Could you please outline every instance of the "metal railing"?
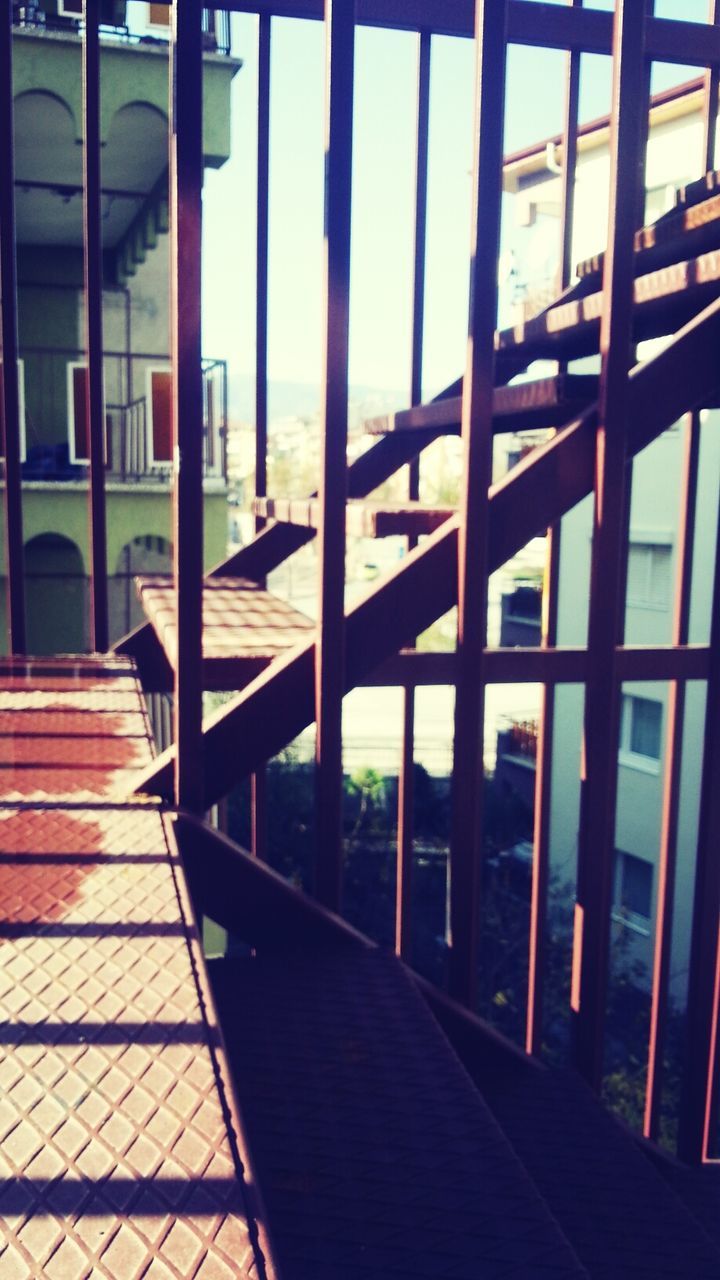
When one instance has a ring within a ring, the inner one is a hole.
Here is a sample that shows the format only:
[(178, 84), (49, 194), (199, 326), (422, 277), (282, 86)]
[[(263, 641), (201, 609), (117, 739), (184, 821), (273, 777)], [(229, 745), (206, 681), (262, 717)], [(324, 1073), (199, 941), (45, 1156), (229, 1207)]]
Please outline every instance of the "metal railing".
[[(85, 478), (88, 459), (72, 438), (77, 413), (81, 413), (84, 422), (85, 408), (77, 405), (78, 389), (72, 385), (72, 370), (86, 367), (86, 354), (78, 349), (21, 347), (25, 388), (26, 456), (22, 466), (23, 479), (60, 481)], [(105, 463), (107, 478), (114, 481), (170, 483), (171, 456), (154, 456), (150, 378), (155, 374), (170, 378), (169, 358), (154, 354), (107, 351), (103, 355), (105, 438)], [(203, 394), (202, 427), (204, 477), (227, 481), (227, 362), (209, 358), (202, 361)]]
[[(243, 0), (241, 8), (259, 13), (257, 387), (258, 494), (262, 497), (267, 453), (267, 315), (271, 32), (283, 17), (325, 18), (327, 48), (325, 378), (322, 401), (323, 445), (318, 498), (318, 629), (315, 643), (245, 690), (202, 733), (203, 453), (197, 426), (203, 415), (200, 321), (202, 9), (190, 3), (178, 6), (172, 48), (175, 93), (171, 134), (174, 408), (176, 562), (179, 598), (173, 754), (159, 758), (149, 785), (174, 794), (177, 804), (200, 815), (241, 777), (252, 772), (254, 850), (263, 852), (263, 763), (307, 722), (310, 687), (318, 726), (317, 781), (320, 814), (315, 890), (326, 905), (340, 908), (342, 873), (342, 699), (348, 683), (358, 683), (457, 601), (459, 646), (453, 655), (402, 654), (394, 678), (406, 689), (398, 841), (397, 950), (410, 955), (415, 686), (439, 679), (427, 657), (441, 659), (443, 679), (456, 684), (450, 887), (450, 990), (474, 1008), (483, 884), (483, 731), (487, 685), (535, 681), (544, 688), (537, 740), (526, 1048), (540, 1053), (543, 1042), (543, 983), (547, 964), (551, 794), (567, 777), (552, 756), (555, 685), (579, 684), (585, 695), (583, 772), (569, 1016), (575, 1064), (595, 1088), (601, 1087), (608, 975), (622, 682), (665, 681), (670, 684), (645, 1133), (657, 1136), (672, 934), (685, 693), (688, 680), (706, 682), (707, 699), (694, 896), (680, 1152), (698, 1163), (711, 1151), (715, 1098), (720, 898), (720, 732), (716, 711), (720, 685), (720, 561), (715, 556), (710, 643), (688, 645), (700, 407), (717, 389), (717, 300), (682, 330), (676, 347), (633, 371), (634, 235), (640, 216), (651, 61), (692, 63), (707, 69), (704, 166), (712, 169), (720, 60), (720, 8), (709, 23), (659, 20), (636, 0), (617, 0), (615, 13), (527, 0), (403, 0), (357, 0), (359, 21), (414, 30), (419, 34), (416, 110), (415, 267), (411, 315), (413, 362), (408, 398), (421, 399), (430, 64), (435, 35), (475, 36), (478, 100), (474, 131), (474, 214), (469, 259), (471, 305), (461, 415), (465, 463), (459, 515), (408, 554), (398, 571), (344, 616), (345, 495), (361, 498), (420, 453), (422, 443), (397, 439), (346, 467), (355, 6), (312, 0)], [(615, 82), (611, 120), (611, 192), (608, 249), (599, 291), (601, 370), (598, 402), (505, 482), (491, 489), (491, 455), (507, 41), (567, 52), (559, 292), (570, 283), (581, 53), (613, 54)], [(671, 421), (690, 409), (679, 521), (680, 549), (671, 646), (624, 645), (624, 587), (628, 549), (627, 478), (632, 457)], [(543, 643), (528, 653), (487, 649), (487, 577), (543, 528), (550, 526)], [(581, 646), (558, 647), (559, 523), (561, 518), (591, 492), (595, 498), (588, 638)], [(17, 367), (14, 255), (11, 21), (0, 27), (0, 249), (5, 370)], [(6, 373), (3, 394), (6, 447), (6, 537), (11, 648), (24, 649), (18, 381)], [(272, 527), (220, 569), (259, 581), (314, 533)], [(104, 479), (102, 410), (91, 407), (90, 491), (101, 499)], [(93, 524), (94, 560), (104, 561), (103, 526)], [(97, 116), (98, 101), (89, 78), (84, 97), (87, 117)], [(91, 153), (86, 188), (97, 187), (99, 156)], [(149, 628), (134, 640), (135, 652), (154, 643)], [(88, 301), (100, 302), (99, 284), (87, 282)], [(91, 52), (98, 33), (85, 32), (84, 53)]]
[[(26, 3), (13, 3), (13, 25), (20, 28), (82, 34), (83, 20), (80, 13), (76, 16), (72, 13), (55, 14), (49, 13), (35, 0)], [(99, 31), (101, 39), (117, 41), (138, 46), (167, 45), (171, 39), (169, 21), (167, 35), (157, 29), (150, 33), (133, 29), (131, 24), (114, 22), (111, 15), (112, 5), (107, 5), (108, 12), (104, 13), (101, 5)], [(230, 56), (231, 50), (230, 15), (228, 11), (205, 8), (202, 12), (202, 39), (205, 52)]]

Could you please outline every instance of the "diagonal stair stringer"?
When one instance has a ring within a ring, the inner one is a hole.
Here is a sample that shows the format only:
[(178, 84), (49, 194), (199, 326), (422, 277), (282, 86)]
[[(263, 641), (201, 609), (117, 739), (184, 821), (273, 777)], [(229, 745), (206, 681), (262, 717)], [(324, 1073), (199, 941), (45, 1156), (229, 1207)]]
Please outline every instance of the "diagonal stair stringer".
[[(268, 524), (250, 542), (209, 570), (208, 577), (238, 577), (260, 582), (316, 536), (316, 529), (276, 522)], [(442, 428), (425, 430), (421, 441), (411, 434), (382, 437), (349, 465), (347, 472), (347, 495), (349, 499), (366, 497), (408, 463), (442, 433)], [(145, 689), (172, 689), (172, 672), (151, 622), (145, 620), (113, 645), (113, 652), (133, 658), (138, 665)]]
[[(314, 672), (315, 646), (312, 640), (277, 661), (205, 722), (205, 805), (209, 808), (240, 780), (285, 747), (314, 720)], [(454, 516), (401, 562), (395, 571), (350, 610), (346, 617), (346, 692), (457, 603), (457, 520)], [(488, 572), (494, 571), (593, 490), (597, 409), (594, 405), (526, 459), (489, 491)], [(684, 413), (709, 401), (720, 385), (720, 302), (719, 298), (685, 325), (661, 353), (631, 370), (628, 388), (628, 453), (634, 457)], [(140, 776), (135, 790), (171, 797), (174, 747), (159, 756)]]
[[(347, 498), (364, 499), (394, 475), (403, 466), (412, 462), (444, 432), (442, 428), (427, 427), (420, 434), (392, 435), (377, 440), (347, 467)], [(214, 566), (209, 572), (208, 577), (233, 576), (260, 582), (316, 536), (316, 529), (271, 522), (245, 546)], [(115, 643), (112, 651), (134, 658), (140, 669), (146, 689), (172, 689), (172, 673), (151, 622), (145, 621)], [(499, 350), (496, 357), (496, 386), (504, 386), (526, 370), (533, 357), (520, 347), (510, 350)], [(584, 297), (588, 287), (587, 282), (579, 281), (564, 291), (551, 305), (540, 312), (538, 318), (548, 315), (553, 309)], [(432, 399), (439, 402), (462, 394), (463, 380), (461, 376)], [(310, 499), (318, 496), (315, 490)]]

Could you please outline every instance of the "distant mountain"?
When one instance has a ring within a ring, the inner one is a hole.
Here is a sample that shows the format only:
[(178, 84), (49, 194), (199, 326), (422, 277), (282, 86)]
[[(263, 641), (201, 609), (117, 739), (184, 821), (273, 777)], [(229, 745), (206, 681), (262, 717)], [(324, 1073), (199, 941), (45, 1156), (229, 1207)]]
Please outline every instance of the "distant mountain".
[[(319, 415), (320, 405), (320, 386), (316, 384), (278, 380), (270, 382), (268, 392), (268, 412), (270, 421), (291, 417), (312, 419)], [(407, 406), (407, 394), (397, 390), (381, 389), (365, 386), (350, 386), (350, 425), (355, 425), (361, 418)], [(255, 380), (246, 375), (236, 375), (230, 372), (228, 376), (228, 398), (229, 420), (235, 423), (253, 423), (255, 414)]]

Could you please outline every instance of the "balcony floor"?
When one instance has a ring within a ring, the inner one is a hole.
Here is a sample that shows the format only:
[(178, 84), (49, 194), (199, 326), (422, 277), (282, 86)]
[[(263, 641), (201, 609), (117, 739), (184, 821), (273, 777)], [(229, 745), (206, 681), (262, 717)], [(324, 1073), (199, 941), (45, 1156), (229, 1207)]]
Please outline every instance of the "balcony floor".
[(86, 1277), (219, 1280), (259, 1273), (228, 1123), (217, 1031), (198, 985), (194, 952), (198, 942), (184, 901), (160, 808), (151, 801), (118, 801), (129, 770), (147, 761), (152, 750), (140, 690), (129, 661), (64, 660), (3, 662), (0, 672), (0, 1002), (2, 1009), (0, 1132), (0, 1277)]

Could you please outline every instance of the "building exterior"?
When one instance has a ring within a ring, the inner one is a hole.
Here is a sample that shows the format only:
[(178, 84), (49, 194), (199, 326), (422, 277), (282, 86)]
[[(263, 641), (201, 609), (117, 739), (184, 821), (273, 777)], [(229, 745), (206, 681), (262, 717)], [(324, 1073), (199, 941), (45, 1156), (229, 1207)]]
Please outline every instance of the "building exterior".
[[(652, 966), (654, 920), (656, 916), (668, 683), (643, 681), (623, 685), (620, 741), (613, 915), (615, 935), (649, 978)], [(684, 449), (684, 424), (677, 422), (639, 456), (633, 464), (624, 642), (629, 645), (671, 644), (677, 561), (680, 488)], [(516, 323), (541, 310), (556, 290), (559, 215), (561, 206), (560, 139), (548, 139), (505, 159), (505, 189), (514, 196), (513, 283)], [(702, 134), (702, 81), (693, 81), (653, 97), (647, 155), (646, 221), (651, 222), (673, 206), (675, 195), (698, 169)], [(674, 1000), (684, 1004), (689, 948), (705, 702), (701, 690), (691, 683), (687, 686), (671, 983)], [(552, 798), (551, 841), (552, 870), (557, 887), (574, 884), (579, 823), (583, 694), (581, 686), (565, 685), (557, 687), (553, 742), (556, 777)], [(606, 242), (607, 189), (610, 169), (608, 118), (593, 121), (579, 133), (572, 261), (580, 262), (599, 252)], [(588, 498), (562, 519), (558, 601), (558, 645), (583, 646), (587, 641), (589, 582), (592, 539), (592, 499)], [(712, 507), (720, 466), (716, 432), (709, 428), (715, 412), (703, 410), (689, 641), (705, 644), (709, 633), (715, 529)], [(529, 803), (528, 767), (534, 775), (534, 745), (527, 746), (533, 725), (517, 723), (503, 728), (498, 738), (499, 776)], [(528, 607), (528, 588), (504, 595), (501, 643), (513, 645), (540, 643), (539, 584), (536, 610)], [(593, 373), (600, 367), (598, 358), (575, 362), (573, 370)], [(638, 350), (640, 360), (653, 352), (658, 344), (645, 343)], [(520, 459), (513, 444), (507, 454), (511, 466)]]
[[(88, 478), (82, 212), (83, 150), (80, 7), (68, 0), (49, 0), (41, 5), (16, 6), (13, 37), (18, 298), (24, 530), (29, 642), (33, 652), (79, 651), (87, 647)], [(115, 640), (139, 620), (132, 579), (137, 570), (168, 569), (171, 532), (170, 490), (168, 193), (167, 189), (168, 7), (111, 3), (101, 12), (101, 176), (103, 232), (103, 325), (110, 636)], [(225, 364), (209, 359), (204, 362), (205, 550), (207, 564), (220, 559), (226, 547)], [(205, 18), (204, 89), (204, 165), (221, 167), (230, 152), (230, 84), (240, 64), (229, 55), (227, 15), (213, 13)]]

